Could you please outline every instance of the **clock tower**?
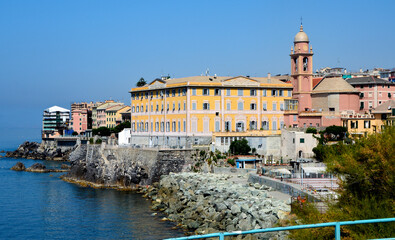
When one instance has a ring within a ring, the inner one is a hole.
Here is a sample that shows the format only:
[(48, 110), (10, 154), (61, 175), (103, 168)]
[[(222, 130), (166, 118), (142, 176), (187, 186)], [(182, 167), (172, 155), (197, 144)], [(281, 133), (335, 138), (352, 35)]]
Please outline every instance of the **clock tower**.
[(291, 80), (293, 88), (293, 99), (298, 99), (298, 113), (311, 110), (312, 104), (312, 100), (311, 96), (313, 87), (312, 74), (312, 66), (313, 68), (312, 59), (313, 53), (312, 48), (309, 44), (309, 39), (307, 35), (303, 30), (303, 26), (301, 25), (300, 30), (296, 35), (294, 39), (294, 47), (291, 48)]

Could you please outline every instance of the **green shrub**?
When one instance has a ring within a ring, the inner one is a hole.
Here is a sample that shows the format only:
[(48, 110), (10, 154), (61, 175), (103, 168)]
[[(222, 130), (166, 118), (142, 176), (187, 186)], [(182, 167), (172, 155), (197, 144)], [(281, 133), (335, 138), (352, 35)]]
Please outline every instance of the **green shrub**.
[(227, 160), (227, 164), (228, 163), (233, 166), (237, 165), (236, 164), (234, 159), (232, 158), (231, 158)]
[(97, 139), (95, 143), (96, 144), (101, 144), (102, 142), (102, 140), (101, 139)]
[(306, 131), (306, 133), (311, 133), (316, 134), (317, 133), (317, 129), (313, 127), (308, 127)]

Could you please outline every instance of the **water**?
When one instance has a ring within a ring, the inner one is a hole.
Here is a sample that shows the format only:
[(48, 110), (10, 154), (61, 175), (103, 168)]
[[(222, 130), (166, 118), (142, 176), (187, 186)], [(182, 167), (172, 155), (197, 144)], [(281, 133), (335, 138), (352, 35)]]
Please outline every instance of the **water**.
[(28, 167), (37, 162), (43, 163), (48, 168), (59, 168), (60, 162), (2, 158), (0, 164), (0, 239), (160, 239), (179, 236), (184, 236), (181, 230), (173, 230), (174, 223), (159, 221), (164, 216), (158, 215), (154, 216), (149, 208), (150, 202), (137, 193), (118, 191), (114, 190), (85, 188), (62, 181), (59, 177), (62, 173), (40, 173), (18, 172), (9, 169), (19, 160)]

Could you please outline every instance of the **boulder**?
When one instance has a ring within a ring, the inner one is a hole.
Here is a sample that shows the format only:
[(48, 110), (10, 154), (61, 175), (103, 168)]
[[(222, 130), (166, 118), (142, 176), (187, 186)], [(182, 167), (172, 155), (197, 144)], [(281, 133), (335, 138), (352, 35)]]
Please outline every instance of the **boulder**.
[(36, 163), (34, 164), (30, 167), (26, 169), (26, 171), (31, 172), (49, 172), (49, 170), (45, 168), (47, 167), (40, 163)]
[(22, 162), (17, 162), (11, 169), (11, 170), (18, 171), (24, 171), (26, 168)]

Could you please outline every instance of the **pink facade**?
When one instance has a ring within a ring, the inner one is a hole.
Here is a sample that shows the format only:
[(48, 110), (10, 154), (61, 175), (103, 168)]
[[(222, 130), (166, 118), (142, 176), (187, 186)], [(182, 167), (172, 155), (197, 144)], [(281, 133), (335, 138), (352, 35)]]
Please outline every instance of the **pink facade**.
[(391, 100), (395, 99), (395, 84), (391, 84), (389, 83), (387, 84), (353, 84), (355, 88), (361, 92), (359, 100), (359, 106), (358, 106), (361, 112), (362, 113), (374, 108), (389, 100)]
[(357, 94), (349, 94), (345, 93), (347, 94), (340, 94), (339, 97), (339, 110), (342, 111), (352, 110), (356, 112), (358, 111), (359, 107), (359, 95)]
[(85, 132), (88, 128), (89, 110), (87, 109), (76, 109), (72, 111), (72, 129), (79, 134), (82, 132)]

